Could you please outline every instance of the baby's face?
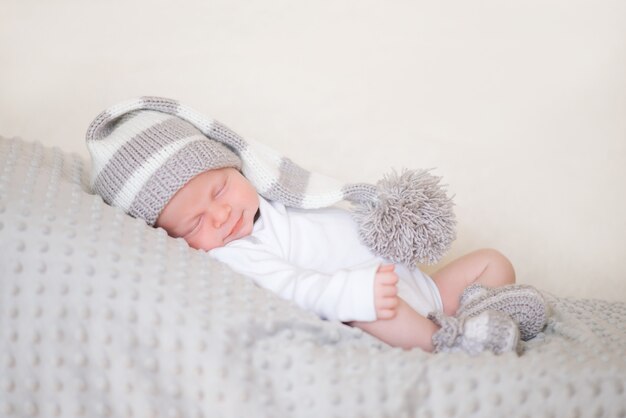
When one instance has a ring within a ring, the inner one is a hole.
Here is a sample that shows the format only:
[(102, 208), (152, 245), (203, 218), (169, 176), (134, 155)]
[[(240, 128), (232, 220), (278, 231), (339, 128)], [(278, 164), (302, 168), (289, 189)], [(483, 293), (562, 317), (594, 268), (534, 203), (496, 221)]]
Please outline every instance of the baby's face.
[(194, 177), (171, 198), (159, 216), (155, 225), (166, 230), (170, 236), (184, 238), (191, 247), (207, 251), (211, 249), (223, 246), (229, 242), (247, 236), (252, 232), (254, 219), (259, 207), (259, 200), (256, 190), (240, 172), (233, 168), (222, 168), (224, 169), (209, 170)]

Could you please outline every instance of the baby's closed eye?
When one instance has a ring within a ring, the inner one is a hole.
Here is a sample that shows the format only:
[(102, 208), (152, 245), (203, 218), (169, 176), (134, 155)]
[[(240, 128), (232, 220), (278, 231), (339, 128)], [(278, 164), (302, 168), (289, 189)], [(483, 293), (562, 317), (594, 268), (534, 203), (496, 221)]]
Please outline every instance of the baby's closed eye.
[(216, 193), (214, 194), (214, 198), (219, 197), (226, 189), (228, 182), (226, 179), (216, 190)]
[(182, 235), (184, 237), (186, 237), (194, 234), (200, 229), (200, 225), (201, 225), (204, 218), (203, 216), (200, 216), (196, 218), (194, 225), (188, 232)]

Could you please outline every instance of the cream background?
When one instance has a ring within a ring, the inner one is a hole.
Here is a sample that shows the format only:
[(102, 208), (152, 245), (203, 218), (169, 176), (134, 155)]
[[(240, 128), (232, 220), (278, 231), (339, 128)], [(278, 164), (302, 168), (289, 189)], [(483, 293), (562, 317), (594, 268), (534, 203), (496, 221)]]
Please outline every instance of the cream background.
[(600, 298), (626, 301), (626, 186), (626, 4), (623, 0), (434, 2), (416, 1), (180, 1), (60, 0), (52, 2), (4, 0), (0, 1), (0, 134), (36, 140), (87, 156), (82, 138), (90, 121), (107, 106), (138, 95), (158, 95), (175, 98), (223, 122), (244, 136), (259, 139), (305, 166), (348, 181), (374, 181), (391, 167), (436, 167), (455, 197), (459, 236), (444, 262), (480, 247), (497, 247), (516, 265), (518, 280), (562, 296)]

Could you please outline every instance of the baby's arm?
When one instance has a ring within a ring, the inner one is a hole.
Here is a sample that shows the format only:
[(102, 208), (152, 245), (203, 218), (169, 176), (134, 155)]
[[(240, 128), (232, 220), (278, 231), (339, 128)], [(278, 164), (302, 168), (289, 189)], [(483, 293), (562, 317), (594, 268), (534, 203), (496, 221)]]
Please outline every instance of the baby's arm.
[(397, 296), (397, 285), (398, 277), (394, 270), (394, 265), (381, 265), (376, 274), (374, 285), (375, 307), (378, 320), (371, 322), (354, 321), (349, 324), (358, 327), (392, 346), (408, 349), (418, 347), (428, 351), (433, 351), (432, 335), (439, 329), (433, 322), (419, 314), (405, 302)]
[(229, 265), (234, 270), (254, 280), (256, 284), (274, 292), (283, 298), (292, 301), (300, 307), (313, 312), (323, 318), (345, 322), (352, 321), (373, 321), (377, 317), (374, 304), (374, 280), (379, 264), (376, 260), (348, 269), (341, 269), (328, 274), (315, 270), (302, 268), (280, 256), (257, 246), (242, 247), (247, 243), (241, 242), (230, 246), (217, 248), (209, 252), (213, 257)]

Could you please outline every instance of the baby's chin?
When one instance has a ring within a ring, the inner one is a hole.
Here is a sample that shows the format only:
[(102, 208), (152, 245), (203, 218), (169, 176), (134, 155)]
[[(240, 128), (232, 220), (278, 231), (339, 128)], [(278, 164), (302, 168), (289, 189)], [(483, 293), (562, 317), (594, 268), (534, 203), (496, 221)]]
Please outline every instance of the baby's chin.
[(207, 252), (216, 248), (222, 247), (226, 245), (226, 243), (222, 243), (200, 242), (190, 242), (190, 240), (183, 238), (191, 248), (198, 250)]

